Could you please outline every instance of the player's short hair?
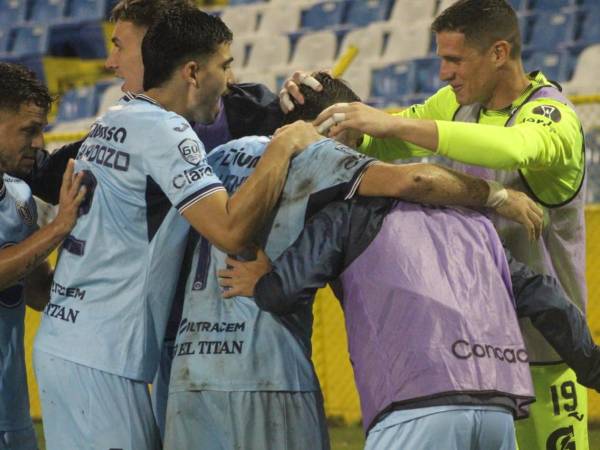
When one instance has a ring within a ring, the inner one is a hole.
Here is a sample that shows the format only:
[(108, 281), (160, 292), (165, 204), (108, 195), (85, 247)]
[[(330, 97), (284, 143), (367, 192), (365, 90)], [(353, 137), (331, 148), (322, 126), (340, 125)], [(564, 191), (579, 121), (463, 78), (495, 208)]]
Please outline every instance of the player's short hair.
[(194, 3), (190, 0), (119, 0), (112, 9), (111, 14), (111, 21), (125, 21), (130, 22), (137, 26), (144, 27), (150, 27), (160, 16), (164, 10), (177, 4), (181, 4), (194, 7)]
[(146, 90), (160, 86), (171, 77), (174, 71), (182, 64), (190, 60), (199, 60), (213, 55), (221, 44), (231, 42), (233, 38), (232, 32), (219, 17), (210, 15), (194, 7), (179, 6), (175, 8), (170, 8), (154, 23), (149, 28), (142, 42), (142, 56), (144, 67), (144, 79), (143, 88)]
[(305, 101), (304, 104), (299, 104), (293, 97), (294, 109), (284, 116), (284, 123), (291, 123), (300, 120), (310, 121), (315, 119), (324, 109), (336, 103), (360, 101), (360, 97), (341, 79), (334, 78), (326, 72), (316, 72), (311, 75), (318, 80), (323, 87), (322, 91), (318, 92), (303, 84), (299, 86), (300, 91), (304, 97)]
[(30, 69), (18, 64), (0, 62), (0, 110), (7, 110), (17, 112), (22, 105), (31, 102), (43, 109), (47, 112), (50, 109), (53, 99), (49, 93), (47, 88), (36, 76)]
[(511, 44), (510, 57), (514, 59), (520, 57), (522, 44), (520, 30), (516, 12), (506, 0), (459, 0), (437, 16), (432, 25), (432, 31), (436, 33), (447, 32), (459, 32), (465, 35), (466, 42), (481, 51), (489, 49), (495, 41), (504, 40)]

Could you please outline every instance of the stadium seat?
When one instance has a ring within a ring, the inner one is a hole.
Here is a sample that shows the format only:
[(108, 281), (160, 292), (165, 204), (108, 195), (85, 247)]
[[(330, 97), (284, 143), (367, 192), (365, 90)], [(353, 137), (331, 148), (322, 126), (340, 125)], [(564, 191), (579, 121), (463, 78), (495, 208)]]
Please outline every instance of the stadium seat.
[(265, 1), (263, 0), (229, 0), (229, 5), (232, 6), (239, 5), (243, 5), (259, 3), (263, 3)]
[(35, 55), (43, 55), (47, 53), (48, 47), (48, 29), (42, 25), (22, 25), (11, 30), (11, 43), (9, 50), (14, 56)]
[(431, 35), (428, 22), (422, 22), (420, 23), (415, 23), (410, 26), (398, 27), (392, 30), (387, 41), (382, 58), (382, 61), (390, 63), (415, 58), (423, 57), (427, 55), (430, 47)]
[(524, 66), (525, 70), (529, 72), (536, 70), (540, 70), (551, 80), (561, 83), (569, 80), (572, 75), (576, 58), (571, 52), (567, 50), (553, 52), (535, 52), (523, 57)]
[(594, 94), (600, 91), (600, 79), (597, 77), (600, 72), (600, 44), (587, 47), (580, 55), (577, 60), (572, 78), (568, 83), (564, 83), (565, 92), (572, 94)]
[(300, 22), (301, 28), (317, 30), (321, 30), (325, 28), (330, 28), (343, 23), (347, 4), (345, 1), (324, 1), (301, 11), (301, 20)]
[(525, 43), (525, 47), (535, 51), (545, 50), (546, 51), (553, 51), (561, 49), (573, 43), (575, 35), (575, 15), (572, 13), (558, 13), (550, 11), (544, 11), (530, 16), (528, 20), (529, 24)]
[(104, 114), (111, 106), (114, 106), (123, 95), (121, 88), (122, 81), (120, 80), (115, 81), (108, 85), (100, 95), (98, 100), (99, 106), (96, 115), (100, 116)]
[(574, 0), (530, 0), (529, 10), (534, 11), (558, 11), (563, 8), (571, 6), (574, 4)]
[(224, 10), (220, 17), (223, 21), (232, 31), (235, 37), (252, 33), (256, 30), (259, 11), (262, 11), (262, 4), (250, 4), (246, 5), (242, 5), (233, 7), (229, 7)]
[(244, 71), (236, 72), (236, 81), (243, 83), (258, 83), (263, 84), (268, 87), (271, 91), (275, 91), (276, 87), (276, 82), (274, 73), (270, 71), (260, 70), (262, 71)]
[(99, 59), (106, 58), (107, 52), (104, 37), (104, 33), (101, 22), (93, 21), (63, 23), (51, 25), (49, 29), (49, 55), (53, 56), (70, 57), (75, 57), (83, 59)]
[(25, 1), (6, 0), (0, 0), (0, 27), (4, 30), (2, 31), (7, 31), (6, 26), (13, 26), (21, 23), (26, 20), (26, 5), (27, 5)]
[(331, 67), (334, 61), (336, 55), (337, 45), (337, 41), (336, 34), (328, 29), (324, 31), (312, 32), (302, 35), (298, 40), (290, 62), (290, 67), (295, 68), (304, 68), (308, 69), (325, 68)]
[(364, 63), (360, 64), (352, 64), (344, 74), (340, 78), (348, 83), (352, 89), (362, 100), (366, 100), (370, 97), (371, 81), (371, 69), (369, 65)]
[(66, 122), (88, 117), (95, 117), (98, 103), (96, 96), (95, 87), (91, 86), (87, 86), (70, 90), (64, 93), (59, 103), (56, 122)]
[(384, 21), (388, 19), (393, 4), (393, 0), (354, 0), (349, 3), (346, 15), (345, 23), (351, 24), (355, 26), (362, 27), (367, 25), (373, 22)]
[(377, 24), (373, 24), (367, 27), (355, 29), (347, 33), (343, 38), (339, 54), (343, 54), (350, 45), (354, 46), (358, 49), (358, 53), (352, 64), (357, 65), (370, 61), (379, 60), (382, 55), (386, 36), (390, 33), (388, 25)]
[(30, 0), (28, 20), (35, 23), (43, 23), (47, 24), (53, 22), (59, 21), (63, 19), (65, 11), (65, 0)]
[(10, 34), (10, 29), (6, 28), (4, 29), (0, 29), (0, 54), (8, 53), (9, 49), (11, 35)]
[(577, 22), (577, 26), (575, 34), (575, 43), (579, 48), (583, 48), (589, 45), (600, 43), (600, 28), (598, 25), (600, 22), (600, 4), (596, 3), (594, 6), (590, 6), (583, 8), (578, 12), (576, 14), (578, 18)]
[(264, 9), (258, 25), (258, 32), (262, 34), (274, 34), (289, 33), (297, 31), (300, 25), (300, 17), (301, 5), (295, 4), (278, 4), (276, 5), (272, 5)]
[(371, 98), (382, 99), (387, 103), (400, 103), (403, 97), (413, 92), (414, 80), (414, 73), (412, 69), (411, 62), (404, 62), (386, 66), (382, 68), (373, 70), (371, 78)]
[(439, 80), (440, 59), (436, 57), (430, 57), (428, 58), (419, 58), (412, 61), (412, 69), (414, 72), (414, 93), (419, 94), (433, 94), (445, 84)]
[(428, 28), (436, 12), (437, 0), (396, 0), (391, 12), (389, 22), (399, 28), (412, 25), (417, 22), (422, 23), (426, 23)]
[(231, 45), (231, 55), (234, 59), (233, 66), (234, 72), (244, 68), (245, 66), (248, 54), (249, 54), (250, 48), (249, 40), (244, 37), (239, 38), (235, 38)]
[(290, 51), (290, 44), (289, 39), (285, 36), (277, 35), (271, 36), (256, 36), (251, 41), (251, 46), (246, 64), (246, 69), (255, 71), (262, 70), (266, 67), (270, 68), (282, 65), (286, 65), (289, 59)]
[(112, 5), (112, 2), (105, 0), (67, 0), (65, 11), (65, 18), (78, 20), (82, 19), (87, 20), (103, 20), (108, 17), (109, 10)]

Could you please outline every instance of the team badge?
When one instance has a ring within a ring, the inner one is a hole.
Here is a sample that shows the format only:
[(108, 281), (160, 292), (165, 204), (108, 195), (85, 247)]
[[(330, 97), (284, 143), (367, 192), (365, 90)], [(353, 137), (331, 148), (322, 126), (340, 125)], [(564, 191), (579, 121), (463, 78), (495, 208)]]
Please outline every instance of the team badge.
[(549, 105), (541, 105), (534, 108), (532, 112), (537, 115), (541, 115), (557, 123), (561, 120), (562, 117), (559, 109), (553, 106)]
[(199, 143), (197, 141), (190, 139), (185, 139), (179, 143), (178, 147), (181, 154), (185, 161), (192, 165), (198, 165), (202, 161), (203, 157), (203, 152), (201, 151)]
[(36, 223), (37, 219), (35, 211), (31, 211), (28, 204), (23, 202), (16, 202), (16, 208), (17, 212), (25, 224), (29, 226), (33, 226)]

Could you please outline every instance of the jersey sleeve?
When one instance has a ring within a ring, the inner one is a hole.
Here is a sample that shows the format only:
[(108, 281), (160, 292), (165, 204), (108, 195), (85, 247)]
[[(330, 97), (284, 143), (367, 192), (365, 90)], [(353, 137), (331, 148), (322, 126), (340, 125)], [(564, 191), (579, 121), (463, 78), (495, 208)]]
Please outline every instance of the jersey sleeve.
[(146, 170), (148, 174), (161, 189), (175, 208), (181, 213), (190, 206), (200, 200), (218, 191), (225, 190), (221, 182), (208, 163), (207, 156), (203, 145), (191, 128), (181, 126), (185, 120), (177, 115), (166, 121), (150, 134), (155, 142), (150, 141), (145, 156)]
[[(433, 154), (431, 151), (399, 139), (380, 139), (365, 135), (359, 150), (363, 153), (383, 161), (389, 161), (419, 157), (427, 157)], [(441, 120), (451, 121), (455, 113), (459, 106), (450, 87), (445, 87), (429, 98), (422, 104), (418, 104), (410, 106), (395, 115), (400, 117), (418, 119)]]
[(581, 163), (582, 137), (579, 122), (573, 110), (567, 106), (555, 100), (541, 99), (525, 104), (516, 118), (516, 124), (511, 127), (500, 127), (489, 125), (455, 122), (437, 121), (439, 136), (438, 152), (442, 155), (461, 162), (498, 169), (542, 169), (547, 167), (577, 165)]
[(362, 154), (340, 143), (330, 139), (324, 139), (312, 145), (293, 160), (287, 182), (284, 191), (289, 195), (298, 196), (302, 194), (311, 195), (321, 192), (327, 193), (327, 203), (331, 201), (349, 199), (353, 197), (357, 190), (365, 170), (377, 160)]

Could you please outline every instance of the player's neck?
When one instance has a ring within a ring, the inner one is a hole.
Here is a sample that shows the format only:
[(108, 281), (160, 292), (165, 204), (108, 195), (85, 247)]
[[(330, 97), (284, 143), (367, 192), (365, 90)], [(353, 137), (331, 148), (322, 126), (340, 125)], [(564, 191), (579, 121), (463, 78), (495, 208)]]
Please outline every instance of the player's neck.
[(484, 105), (487, 109), (500, 110), (508, 107), (523, 94), (530, 84), (531, 81), (523, 69), (520, 60), (512, 63), (503, 68), (500, 78), (492, 96), (488, 102)]
[(150, 89), (144, 92), (144, 95), (148, 96), (164, 109), (168, 111), (172, 111), (187, 118), (186, 116), (187, 110), (187, 96), (185, 91), (184, 93), (180, 87), (172, 83), (168, 83), (163, 86)]

